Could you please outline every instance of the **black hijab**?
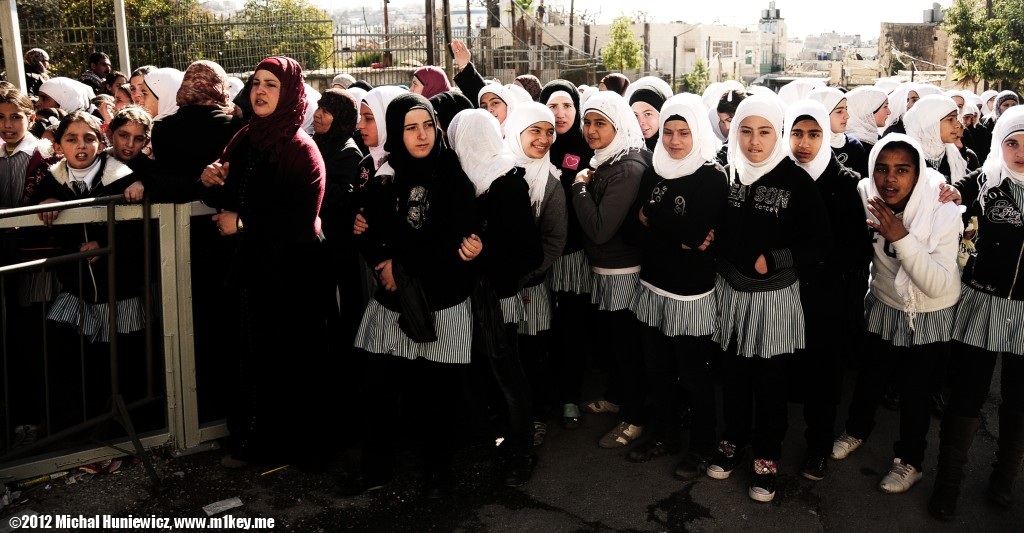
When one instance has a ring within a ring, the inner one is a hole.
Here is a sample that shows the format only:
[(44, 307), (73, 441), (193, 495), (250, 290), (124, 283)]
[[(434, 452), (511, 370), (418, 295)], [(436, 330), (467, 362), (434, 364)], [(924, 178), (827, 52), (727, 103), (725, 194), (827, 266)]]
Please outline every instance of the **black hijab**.
[[(391, 101), (387, 108), (385, 119), (385, 124), (387, 136), (384, 147), (388, 154), (387, 163), (397, 172), (411, 172), (435, 167), (445, 149), (443, 139), (437, 118), (433, 108), (429, 101), (421, 95), (410, 93), (406, 93), (398, 96)], [(406, 114), (415, 109), (422, 109), (428, 112), (434, 122), (435, 136), (434, 146), (426, 158), (416, 158), (411, 155), (404, 144), (404, 131)]]

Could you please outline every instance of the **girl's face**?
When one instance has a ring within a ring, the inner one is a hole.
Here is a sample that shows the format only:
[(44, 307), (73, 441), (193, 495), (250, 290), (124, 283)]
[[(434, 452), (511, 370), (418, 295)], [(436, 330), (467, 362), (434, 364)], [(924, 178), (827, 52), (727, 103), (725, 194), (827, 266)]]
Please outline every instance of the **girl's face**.
[(266, 70), (259, 70), (254, 74), (253, 79), (252, 89), (250, 93), (250, 98), (254, 114), (259, 117), (265, 117), (270, 115), (276, 110), (280, 97), (281, 82), (274, 74)]
[(135, 122), (128, 122), (113, 132), (112, 136), (113, 154), (118, 161), (127, 162), (133, 159), (141, 152), (147, 141), (147, 137), (145, 133), (145, 129), (143, 125)]
[(507, 116), (508, 110), (507, 104), (496, 93), (485, 93), (480, 99), (480, 107), (491, 113), (499, 122), (499, 124), (503, 124)]
[(842, 133), (846, 131), (849, 116), (847, 100), (843, 98), (830, 114), (830, 128), (833, 133)]
[(1007, 138), (1001, 144), (1003, 160), (1009, 169), (1015, 172), (1024, 172), (1024, 133), (1018, 133)]
[(895, 210), (902, 210), (907, 204), (918, 179), (919, 170), (915, 156), (907, 150), (900, 147), (884, 149), (878, 154), (872, 174), (873, 180), (883, 201), (891, 208)]
[(909, 91), (907, 98), (907, 110), (909, 111), (917, 102), (920, 98), (919, 94), (915, 91)]
[(314, 132), (318, 134), (326, 134), (330, 129), (333, 122), (333, 115), (319, 106), (314, 113), (313, 120), (313, 124)]
[(159, 99), (152, 91), (149, 86), (143, 83), (139, 90), (142, 101), (139, 105), (145, 109), (149, 113), (151, 117), (157, 117), (159, 106)]
[(541, 159), (545, 158), (553, 142), (555, 131), (555, 126), (549, 122), (541, 121), (531, 125), (521, 132), (520, 139), (525, 155), (533, 159)]
[(379, 143), (378, 134), (375, 118), (373, 112), (369, 106), (364, 103), (360, 104), (360, 118), (357, 127), (363, 142), (366, 147), (377, 147)]
[(635, 102), (631, 107), (636, 117), (642, 132), (645, 139), (649, 139), (657, 134), (660, 122), (660, 116), (659, 111), (649, 104), (645, 102)]
[(21, 142), (24, 138), (27, 131), (31, 116), (12, 103), (5, 103), (0, 103), (0, 136), (6, 144), (13, 146)]
[(114, 93), (114, 112), (120, 111), (124, 107), (133, 103), (133, 102), (124, 92), (120, 90), (116, 90)]
[(887, 118), (891, 115), (891, 110), (889, 107), (888, 101), (886, 100), (879, 109), (875, 111), (874, 116), (876, 127), (883, 127)]
[(59, 104), (51, 97), (45, 93), (39, 92), (36, 104), (36, 109), (38, 110), (52, 108), (59, 109)]
[(816, 156), (822, 147), (823, 141), (823, 133), (821, 128), (816, 120), (805, 120), (795, 122), (791, 129), (790, 136), (791, 151), (798, 162), (806, 164), (811, 162)]
[(424, 84), (415, 76), (413, 76), (412, 82), (410, 86), (409, 92), (416, 94), (422, 94), (424, 89)]
[(75, 121), (68, 126), (60, 140), (59, 144), (69, 166), (74, 169), (84, 169), (91, 165), (95, 160), (100, 149), (101, 142), (99, 136), (85, 121)]
[(977, 118), (976, 114), (966, 114), (963, 118), (963, 124), (964, 128), (973, 127), (976, 122), (976, 118)]
[(753, 163), (759, 163), (765, 161), (773, 151), (778, 140), (776, 131), (769, 120), (759, 116), (751, 116), (744, 119), (739, 125), (739, 147), (747, 159)]
[(135, 104), (140, 106), (145, 107), (145, 95), (149, 92), (149, 88), (145, 84), (143, 75), (137, 75), (131, 77), (129, 82), (132, 98)]
[(403, 138), (404, 144), (411, 156), (418, 159), (427, 157), (433, 149), (436, 135), (435, 123), (430, 114), (424, 109), (413, 109), (406, 114), (404, 124)]
[(557, 134), (562, 135), (568, 132), (575, 122), (576, 114), (576, 109), (571, 98), (564, 96), (558, 96), (549, 100), (547, 106), (552, 112), (555, 118), (555, 130)]
[(961, 96), (952, 96), (951, 98), (957, 106), (958, 110), (962, 111), (964, 104), (965, 106), (965, 101), (963, 97)]
[(733, 118), (733, 114), (718, 112), (717, 114), (719, 118), (718, 125), (719, 129), (723, 135), (727, 138), (731, 127), (731, 123)]
[(999, 107), (1000, 109), (1000, 114), (1004, 113), (1007, 110), (1012, 107), (1017, 105), (1019, 103), (1015, 100), (1011, 99), (1007, 99), (1001, 103)]
[(583, 133), (586, 141), (591, 149), (596, 150), (605, 148), (610, 145), (614, 138), (616, 131), (614, 126), (610, 120), (602, 114), (597, 112), (589, 112), (584, 116), (583, 123)]
[(112, 94), (114, 93), (116, 88), (128, 81), (122, 76), (118, 76), (114, 78), (114, 83), (106, 84), (108, 91)]
[(953, 111), (940, 120), (940, 138), (943, 143), (953, 143), (962, 136), (962, 126), (959, 121), (957, 111)]
[(673, 159), (682, 159), (691, 153), (693, 146), (693, 139), (689, 125), (685, 120), (667, 120), (661, 134), (661, 141), (663, 146)]

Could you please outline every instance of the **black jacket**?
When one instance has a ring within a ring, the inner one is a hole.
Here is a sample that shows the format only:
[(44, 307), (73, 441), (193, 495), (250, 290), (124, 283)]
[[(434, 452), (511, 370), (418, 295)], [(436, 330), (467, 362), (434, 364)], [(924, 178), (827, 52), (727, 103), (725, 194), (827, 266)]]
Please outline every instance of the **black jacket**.
[(960, 191), (967, 209), (965, 217), (977, 216), (978, 230), (975, 242), (975, 253), (964, 268), (961, 281), (977, 290), (999, 297), (1014, 300), (1024, 299), (1024, 264), (1021, 259), (1024, 254), (1024, 213), (1015, 200), (1011, 191), (1012, 184), (1008, 178), (985, 193), (984, 209), (982, 208), (979, 196), (981, 188), (987, 178), (984, 172), (979, 171), (969, 175), (955, 185)]
[(487, 192), (477, 198), (477, 210), (480, 217), (480, 234), (484, 247), (480, 257), (484, 273), (489, 277), (496, 296), (500, 299), (515, 295), (520, 288), (519, 281), (540, 265), (544, 258), (540, 234), (534, 219), (529, 193), (529, 188), (524, 178), (524, 170), (518, 167), (492, 182)]
[(184, 106), (174, 114), (153, 123), (152, 144), (153, 155), (158, 164), (154, 178), (146, 183), (147, 190), (152, 194), (154, 201), (165, 202), (186, 203), (200, 198), (203, 193), (203, 187), (199, 180), (205, 167), (219, 159), (228, 143), (244, 124), (216, 106)]

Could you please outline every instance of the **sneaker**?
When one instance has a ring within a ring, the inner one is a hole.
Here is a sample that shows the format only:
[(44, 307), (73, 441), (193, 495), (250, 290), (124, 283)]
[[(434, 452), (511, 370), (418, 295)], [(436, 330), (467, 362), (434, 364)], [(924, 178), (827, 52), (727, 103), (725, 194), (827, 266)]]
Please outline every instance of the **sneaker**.
[(610, 431), (599, 440), (599, 446), (603, 448), (618, 448), (626, 446), (638, 438), (639, 438), (643, 431), (643, 427), (630, 424), (626, 422), (622, 422)]
[(808, 480), (817, 481), (821, 481), (826, 477), (827, 471), (827, 457), (823, 455), (812, 455), (806, 461), (801, 471), (801, 475)]
[(834, 441), (833, 448), (831, 455), (831, 459), (840, 460), (844, 459), (863, 444), (863, 439), (859, 439), (844, 432), (841, 436)]
[(673, 477), (680, 480), (685, 481), (691, 480), (697, 476), (704, 473), (708, 466), (709, 459), (701, 454), (693, 452), (687, 452), (680, 462), (678, 463), (673, 472)]
[(569, 430), (578, 428), (581, 424), (581, 415), (579, 407), (576, 404), (571, 403), (563, 405), (562, 424), (563, 428)]
[(735, 444), (724, 440), (719, 443), (717, 450), (708, 465), (705, 472), (707, 476), (716, 479), (727, 479), (735, 468), (739, 461)]
[(773, 460), (761, 459), (755, 459), (753, 462), (753, 478), (748, 493), (749, 497), (754, 500), (760, 502), (772, 502), (776, 491), (775, 487), (777, 474), (777, 462)]
[(899, 458), (895, 458), (889, 473), (884, 476), (879, 484), (879, 489), (886, 493), (893, 494), (906, 492), (908, 490), (924, 476), (914, 467), (904, 462)]
[(529, 481), (532, 476), (537, 459), (536, 455), (532, 453), (513, 457), (509, 462), (505, 475), (504, 485), (508, 487), (519, 487), (524, 485)]
[(533, 424), (534, 429), (533, 434), (533, 446), (540, 446), (544, 443), (546, 435), (546, 423), (538, 421), (534, 421)]
[(606, 413), (617, 414), (620, 410), (620, 406), (616, 404), (603, 399), (591, 400), (581, 405), (580, 408), (585, 412), (595, 414), (602, 414)]
[(656, 438), (652, 438), (627, 453), (626, 457), (628, 461), (639, 463), (649, 461), (665, 455), (674, 455), (679, 453), (679, 444), (672, 445)]

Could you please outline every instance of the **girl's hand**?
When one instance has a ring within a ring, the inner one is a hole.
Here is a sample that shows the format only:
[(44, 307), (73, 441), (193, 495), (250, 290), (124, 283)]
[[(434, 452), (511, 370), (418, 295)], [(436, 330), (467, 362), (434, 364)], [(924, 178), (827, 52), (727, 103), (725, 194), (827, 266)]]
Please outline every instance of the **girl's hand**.
[(378, 274), (382, 287), (386, 290), (394, 292), (397, 291), (397, 284), (395, 281), (392, 270), (392, 260), (388, 259), (378, 264), (374, 269)]
[(762, 253), (756, 260), (754, 266), (756, 272), (763, 275), (768, 273), (768, 269), (765, 256)]
[(909, 234), (902, 221), (896, 217), (894, 213), (884, 202), (880, 197), (875, 197), (868, 200), (867, 210), (878, 219), (877, 223), (871, 220), (867, 220), (868, 226), (877, 231), (889, 242), (896, 242)]
[(464, 261), (471, 261), (477, 257), (482, 252), (483, 244), (479, 237), (475, 234), (471, 234), (469, 237), (463, 238), (459, 251), (460, 258)]
[[(47, 212), (43, 212), (38, 214), (39, 219), (43, 222), (45, 226), (52, 226), (54, 222), (59, 216), (59, 211), (51, 211)], [(54, 198), (49, 198), (40, 202), (40, 205), (44, 204), (55, 203), (60, 202)]]
[[(99, 249), (100, 247), (97, 241), (90, 241), (83, 244), (80, 248), (79, 252), (85, 252)], [(95, 263), (99, 260), (100, 256), (93, 256), (88, 259), (89, 264)]]
[(201, 176), (201, 181), (205, 187), (211, 187), (216, 185), (223, 186), (229, 173), (229, 163), (215, 162), (206, 166)]
[(213, 222), (217, 225), (218, 231), (221, 236), (227, 236), (237, 234), (237, 223), (238, 215), (236, 212), (222, 211), (212, 216)]
[[(650, 227), (649, 221), (648, 217), (646, 217), (643, 211), (643, 208), (641, 208), (638, 214), (639, 220), (642, 225), (646, 227)], [(684, 244), (684, 248), (686, 248), (685, 246)]]
[(143, 198), (145, 188), (141, 181), (135, 181), (125, 190), (124, 195), (127, 202), (140, 202)]
[[(702, 251), (706, 251), (707, 249), (714, 240), (714, 229), (712, 228), (709, 232), (704, 241), (701, 245), (697, 247), (697, 250)], [(688, 250), (692, 248), (684, 244), (683, 243), (682, 248)], [(755, 267), (756, 269), (756, 262)]]
[(464, 41), (459, 39), (455, 39), (451, 42), (451, 46), (453, 54), (453, 60), (457, 69), (461, 71), (467, 64), (471, 62), (471, 55)]
[(97, 108), (102, 118), (102, 122), (105, 124), (109, 124), (113, 118), (114, 112), (114, 104), (110, 103), (103, 103)]
[(939, 187), (940, 192), (939, 201), (941, 203), (947, 203), (951, 201), (957, 205), (961, 205), (962, 199), (960, 192), (957, 188), (943, 182)]
[(575, 182), (582, 182), (588, 184), (592, 177), (594, 171), (590, 169), (585, 169), (576, 174)]
[(360, 208), (360, 213), (356, 215), (354, 222), (353, 229), (353, 235), (360, 235), (364, 233), (368, 228), (368, 224), (362, 213), (364, 209)]

